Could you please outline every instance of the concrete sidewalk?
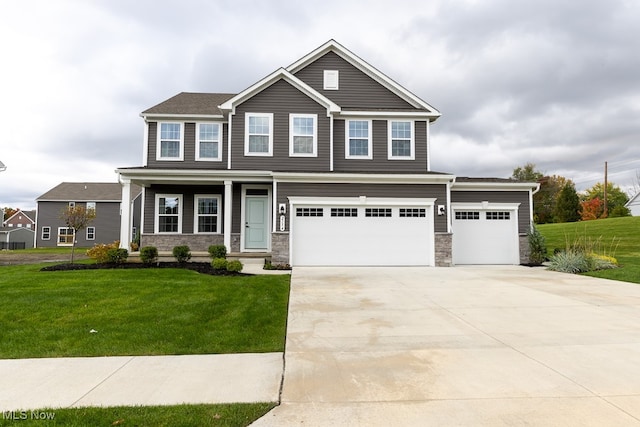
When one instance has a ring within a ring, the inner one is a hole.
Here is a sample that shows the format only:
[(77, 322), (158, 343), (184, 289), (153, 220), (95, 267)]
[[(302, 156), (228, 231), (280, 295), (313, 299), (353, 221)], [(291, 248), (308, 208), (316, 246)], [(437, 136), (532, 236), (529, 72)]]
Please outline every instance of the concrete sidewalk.
[(278, 402), (283, 368), (283, 353), (278, 353), (254, 354), (94, 357), (38, 359), (14, 359), (0, 360), (0, 412), (46, 408), (61, 408), (93, 406), (167, 405), (193, 403)]

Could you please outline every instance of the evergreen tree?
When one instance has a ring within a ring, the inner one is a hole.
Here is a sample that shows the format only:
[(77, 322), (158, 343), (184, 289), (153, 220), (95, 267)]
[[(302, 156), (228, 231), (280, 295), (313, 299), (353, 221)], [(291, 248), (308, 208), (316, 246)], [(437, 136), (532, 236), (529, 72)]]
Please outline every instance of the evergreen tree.
[(557, 198), (554, 211), (554, 218), (555, 222), (575, 222), (580, 220), (580, 200), (573, 184), (570, 182), (564, 185)]

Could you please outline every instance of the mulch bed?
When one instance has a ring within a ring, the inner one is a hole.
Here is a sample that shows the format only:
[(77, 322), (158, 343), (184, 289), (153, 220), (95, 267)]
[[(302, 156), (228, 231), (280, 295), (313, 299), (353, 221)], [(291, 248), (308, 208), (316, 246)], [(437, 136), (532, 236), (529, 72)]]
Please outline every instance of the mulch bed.
[(114, 263), (74, 264), (69, 263), (57, 264), (41, 268), (41, 271), (63, 271), (84, 270), (107, 269), (136, 269), (159, 268), (180, 268), (195, 271), (199, 273), (220, 276), (251, 276), (252, 274), (237, 272), (231, 272), (224, 270), (214, 270), (210, 263), (204, 262), (189, 262), (185, 263), (171, 262), (159, 262), (151, 264), (135, 263), (124, 263), (118, 264)]

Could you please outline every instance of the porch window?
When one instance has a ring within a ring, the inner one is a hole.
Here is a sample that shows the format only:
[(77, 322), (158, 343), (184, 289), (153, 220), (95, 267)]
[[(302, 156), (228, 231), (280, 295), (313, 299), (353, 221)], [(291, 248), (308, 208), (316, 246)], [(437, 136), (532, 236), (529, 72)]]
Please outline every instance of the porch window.
[(195, 215), (194, 222), (195, 226), (194, 229), (196, 233), (220, 233), (220, 211), (221, 199), (219, 195), (196, 195), (194, 199), (195, 204), (194, 209)]
[(58, 245), (61, 246), (69, 246), (73, 245), (74, 237), (74, 233), (72, 228), (64, 227), (59, 227), (58, 230)]
[(415, 148), (414, 135), (414, 123), (411, 121), (388, 121), (388, 139), (389, 143), (388, 148), (388, 159), (405, 160), (413, 160), (415, 156), (414, 152)]
[(196, 150), (196, 160), (207, 161), (221, 161), (221, 154), (220, 145), (222, 134), (221, 123), (199, 123), (197, 131)]
[(367, 120), (346, 120), (346, 145), (345, 150), (346, 158), (357, 159), (372, 159), (372, 138), (371, 134), (372, 126), (372, 122)]
[(300, 156), (317, 157), (317, 115), (290, 114), (290, 156)]
[(156, 205), (155, 232), (158, 233), (181, 233), (181, 227), (182, 223), (181, 219), (182, 215), (182, 196), (180, 195), (156, 194)]
[(272, 156), (273, 148), (273, 113), (245, 113), (245, 155), (256, 156)]
[(156, 157), (157, 160), (183, 160), (182, 128), (182, 123), (170, 122), (166, 122), (162, 123), (159, 123), (157, 140), (158, 142)]

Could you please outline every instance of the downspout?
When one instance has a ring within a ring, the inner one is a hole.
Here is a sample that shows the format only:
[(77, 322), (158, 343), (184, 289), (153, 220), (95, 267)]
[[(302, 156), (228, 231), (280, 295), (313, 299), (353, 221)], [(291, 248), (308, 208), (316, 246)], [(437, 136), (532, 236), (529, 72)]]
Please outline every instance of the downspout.
[(540, 189), (541, 185), (540, 183), (536, 183), (535, 189), (532, 191), (530, 191), (529, 199), (530, 211), (530, 229), (533, 227), (534, 223), (534, 212), (533, 199), (533, 195), (537, 193)]

